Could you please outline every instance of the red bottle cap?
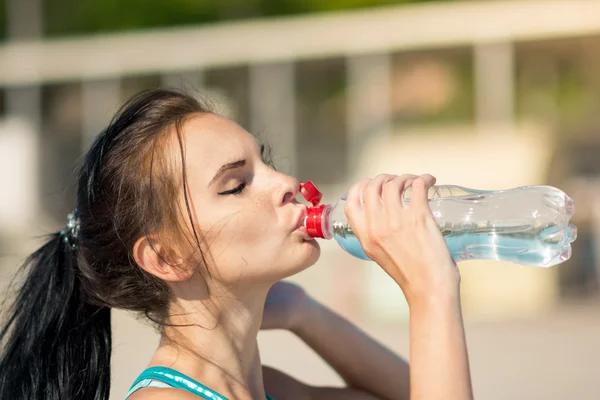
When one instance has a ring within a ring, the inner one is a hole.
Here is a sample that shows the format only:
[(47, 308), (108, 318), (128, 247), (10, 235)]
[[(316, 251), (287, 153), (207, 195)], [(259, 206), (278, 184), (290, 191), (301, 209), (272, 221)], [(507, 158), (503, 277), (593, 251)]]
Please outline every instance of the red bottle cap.
[(322, 198), (322, 194), (315, 186), (311, 180), (306, 182), (300, 182), (300, 192), (306, 200), (315, 206), (319, 204)]
[(331, 206), (327, 205), (319, 205), (322, 198), (322, 194), (311, 181), (309, 181), (300, 183), (300, 192), (306, 200), (314, 206), (308, 208), (304, 224), (308, 235), (314, 238), (323, 238), (330, 239), (331, 234), (323, 231), (323, 221), (324, 219), (328, 220), (331, 210)]
[(308, 235), (314, 238), (325, 238), (323, 231), (323, 225), (322, 221), (323, 213), (327, 206), (324, 205), (317, 206), (308, 208), (305, 221), (305, 227)]

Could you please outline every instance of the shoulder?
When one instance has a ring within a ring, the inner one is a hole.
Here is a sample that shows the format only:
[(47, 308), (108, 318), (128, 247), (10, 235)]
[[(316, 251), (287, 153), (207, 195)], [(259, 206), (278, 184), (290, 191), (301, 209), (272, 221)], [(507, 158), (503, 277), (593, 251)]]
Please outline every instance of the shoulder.
[(182, 400), (198, 400), (198, 396), (180, 389), (162, 388), (158, 388), (148, 387), (139, 390), (132, 394), (127, 400), (169, 400), (173, 399)]

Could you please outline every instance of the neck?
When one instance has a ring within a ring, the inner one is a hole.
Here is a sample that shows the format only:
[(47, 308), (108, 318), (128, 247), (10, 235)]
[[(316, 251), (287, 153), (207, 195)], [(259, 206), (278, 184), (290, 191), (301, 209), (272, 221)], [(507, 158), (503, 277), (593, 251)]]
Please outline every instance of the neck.
[(180, 289), (176, 290), (174, 294), (177, 299), (172, 306), (168, 323), (176, 326), (164, 327), (161, 349), (175, 350), (177, 364), (185, 364), (185, 368), (206, 383), (216, 382), (217, 386), (222, 382), (226, 390), (238, 393), (246, 392), (254, 399), (264, 398), (264, 389), (262, 377), (262, 368), (257, 343), (257, 335), (260, 328), (265, 300), (269, 287), (254, 285), (253, 289), (244, 290), (228, 288), (213, 289), (211, 295), (203, 298), (194, 298), (192, 294)]

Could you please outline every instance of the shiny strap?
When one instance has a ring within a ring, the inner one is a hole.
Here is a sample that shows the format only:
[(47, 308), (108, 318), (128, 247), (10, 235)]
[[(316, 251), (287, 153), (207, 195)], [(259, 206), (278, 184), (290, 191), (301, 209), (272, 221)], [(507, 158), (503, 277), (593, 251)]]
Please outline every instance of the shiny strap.
[[(136, 391), (148, 386), (163, 387), (170, 387), (184, 390), (196, 394), (205, 399), (210, 400), (228, 400), (228, 399), (191, 378), (171, 368), (159, 366), (149, 368), (142, 372), (132, 385), (128, 393), (126, 398)], [(266, 395), (268, 400), (273, 400), (270, 396)], [(159, 384), (154, 384), (157, 380)]]

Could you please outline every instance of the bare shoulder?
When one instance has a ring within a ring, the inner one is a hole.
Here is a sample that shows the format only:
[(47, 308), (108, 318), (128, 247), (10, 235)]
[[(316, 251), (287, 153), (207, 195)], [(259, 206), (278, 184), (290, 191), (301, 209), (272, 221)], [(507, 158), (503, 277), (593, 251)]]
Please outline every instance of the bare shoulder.
[(198, 396), (194, 394), (180, 389), (170, 388), (159, 388), (147, 387), (137, 391), (130, 396), (127, 400), (169, 400), (173, 399), (184, 400), (198, 400)]

